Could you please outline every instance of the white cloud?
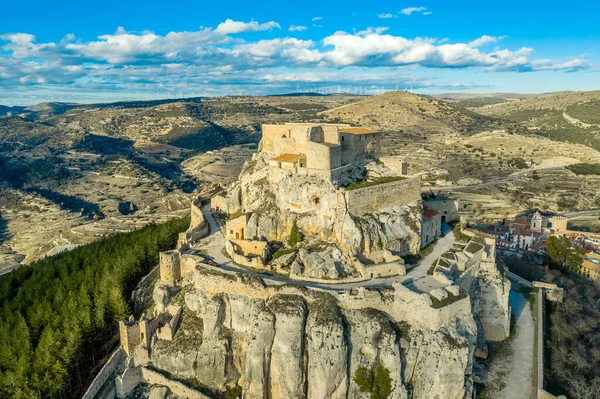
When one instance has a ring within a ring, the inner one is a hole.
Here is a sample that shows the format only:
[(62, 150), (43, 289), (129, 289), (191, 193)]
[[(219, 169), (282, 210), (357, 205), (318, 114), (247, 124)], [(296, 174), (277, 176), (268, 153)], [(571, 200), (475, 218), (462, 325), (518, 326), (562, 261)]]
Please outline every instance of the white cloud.
[(534, 71), (555, 70), (559, 70), (574, 71), (582, 68), (587, 66), (587, 61), (583, 59), (579, 58), (574, 58), (569, 60), (563, 61), (559, 61), (548, 59), (533, 60), (531, 63), (531, 70)]
[(292, 31), (303, 31), (307, 30), (307, 28), (306, 26), (298, 25), (291, 25), (288, 29), (288, 31), (294, 32)]
[[(339, 80), (348, 82), (366, 80), (372, 82), (395, 71), (411, 69), (470, 68), (488, 71), (534, 72), (539, 71), (576, 71), (589, 67), (584, 55), (563, 60), (547, 59), (533, 59), (534, 50), (526, 47), (518, 49), (488, 49), (484, 46), (497, 43), (505, 37), (484, 35), (470, 42), (455, 42), (441, 38), (410, 38), (389, 34), (384, 27), (370, 28), (352, 33), (340, 31), (317, 40), (303, 40), (293, 37), (277, 37), (261, 40), (233, 38), (226, 33), (252, 32), (277, 27), (276, 23), (240, 22), (228, 20), (215, 29), (205, 28), (190, 32), (182, 31), (161, 35), (147, 31), (134, 33), (119, 27), (115, 32), (87, 41), (68, 34), (59, 42), (38, 42), (34, 35), (26, 33), (7, 33), (0, 36), (0, 78), (6, 91), (27, 86), (45, 85), (86, 86), (85, 90), (126, 87), (134, 84), (151, 87), (163, 85), (171, 87), (176, 81), (183, 87), (213, 85), (242, 85), (283, 84), (287, 81), (324, 81), (334, 76)], [(428, 78), (433, 86), (435, 78)]]
[(505, 39), (508, 36), (498, 36), (500, 37), (484, 35), (474, 40), (469, 43), (469, 46), (474, 47), (480, 47), (489, 44), (496, 43), (501, 40)]
[(381, 13), (377, 15), (379, 17), (377, 18), (384, 19), (391, 18), (394, 16), (390, 13)]
[(223, 34), (231, 34), (247, 32), (252, 32), (270, 30), (274, 28), (281, 28), (278, 22), (271, 21), (260, 24), (256, 21), (244, 22), (227, 19), (227, 20), (219, 24), (215, 30), (216, 33)]
[(317, 16), (317, 17), (312, 18), (312, 22), (314, 22), (319, 21), (323, 19), (321, 16)]
[(409, 7), (401, 10), (400, 13), (404, 15), (409, 16), (413, 13), (422, 13), (426, 11), (428, 9), (425, 7)]

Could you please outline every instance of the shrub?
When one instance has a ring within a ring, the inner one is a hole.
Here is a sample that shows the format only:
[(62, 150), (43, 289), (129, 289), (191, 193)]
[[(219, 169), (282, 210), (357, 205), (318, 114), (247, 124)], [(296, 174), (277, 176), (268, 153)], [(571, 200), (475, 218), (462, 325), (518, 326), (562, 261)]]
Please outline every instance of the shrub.
[(299, 233), (296, 220), (294, 220), (293, 225), (291, 229), (290, 235), (288, 239), (288, 245), (293, 248), (301, 241), (302, 241), (302, 237), (301, 233)]
[(575, 164), (567, 166), (567, 169), (578, 175), (600, 175), (600, 164), (579, 163), (581, 164)]
[(369, 369), (361, 367), (356, 370), (353, 380), (358, 386), (361, 392), (369, 393), (371, 399), (385, 399), (389, 397), (391, 393), (391, 380), (389, 371), (380, 363)]

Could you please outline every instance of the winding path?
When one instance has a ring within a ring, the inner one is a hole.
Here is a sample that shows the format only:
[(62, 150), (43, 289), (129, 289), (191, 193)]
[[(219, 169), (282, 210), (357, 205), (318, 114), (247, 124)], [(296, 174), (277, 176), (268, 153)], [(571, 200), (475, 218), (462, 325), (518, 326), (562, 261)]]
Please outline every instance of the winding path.
[(269, 274), (257, 272), (243, 268), (234, 264), (230, 258), (223, 254), (225, 243), (225, 239), (218, 224), (210, 210), (210, 205), (202, 205), (202, 211), (210, 226), (210, 235), (194, 244), (194, 248), (205, 250), (208, 256), (222, 269), (239, 273), (259, 276), (264, 279), (282, 283), (290, 283), (313, 288), (338, 291), (361, 287), (390, 287), (395, 282), (399, 282), (416, 292), (427, 292), (445, 285), (426, 274), (428, 270), (441, 254), (451, 249), (455, 242), (454, 234), (445, 223), (443, 227), (444, 236), (434, 243), (434, 250), (428, 255), (415, 267), (404, 276), (395, 276), (383, 278), (376, 278), (359, 282), (336, 284), (325, 284), (306, 281), (294, 280)]

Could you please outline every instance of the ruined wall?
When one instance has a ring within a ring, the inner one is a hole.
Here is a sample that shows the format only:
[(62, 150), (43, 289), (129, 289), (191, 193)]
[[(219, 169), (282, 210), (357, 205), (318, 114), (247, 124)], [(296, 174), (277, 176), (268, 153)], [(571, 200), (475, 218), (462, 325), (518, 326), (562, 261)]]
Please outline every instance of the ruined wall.
[(130, 355), (132, 354), (134, 349), (140, 344), (140, 334), (139, 323), (135, 321), (119, 321), (119, 329), (120, 341), (121, 345), (127, 354)]
[(407, 205), (421, 200), (421, 186), (419, 181), (415, 179), (404, 179), (374, 186), (345, 191), (345, 195), (348, 211), (355, 216), (359, 216), (379, 210), (397, 206)]
[(268, 242), (264, 241), (250, 240), (230, 240), (233, 246), (233, 250), (237, 253), (247, 256), (250, 255), (255, 255), (261, 257), (263, 260), (266, 259), (267, 255)]
[(211, 211), (216, 212), (220, 212), (229, 213), (229, 207), (227, 197), (225, 194), (217, 194), (210, 199), (211, 207)]

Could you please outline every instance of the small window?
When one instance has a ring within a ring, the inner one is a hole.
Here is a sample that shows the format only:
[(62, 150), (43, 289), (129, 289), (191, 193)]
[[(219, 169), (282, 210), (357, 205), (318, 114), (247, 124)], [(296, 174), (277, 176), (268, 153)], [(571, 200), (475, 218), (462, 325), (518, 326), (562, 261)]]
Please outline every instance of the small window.
[(344, 141), (345, 137), (343, 136), (341, 136), (341, 140)]

